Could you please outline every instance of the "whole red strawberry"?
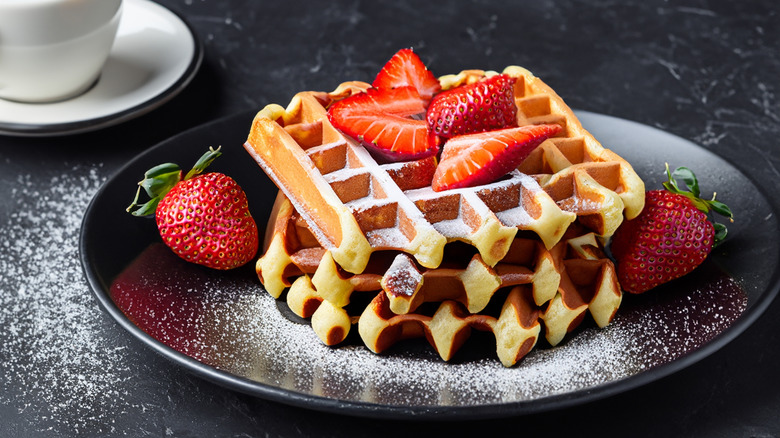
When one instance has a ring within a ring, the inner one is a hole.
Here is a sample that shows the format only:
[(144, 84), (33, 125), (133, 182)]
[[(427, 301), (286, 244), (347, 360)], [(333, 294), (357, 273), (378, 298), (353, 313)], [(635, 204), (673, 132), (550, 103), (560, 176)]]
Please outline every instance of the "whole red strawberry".
[[(179, 166), (172, 163), (162, 164), (147, 171), (133, 202), (127, 210), (137, 216), (155, 215), (157, 226), (164, 243), (185, 260), (216, 269), (231, 269), (244, 265), (255, 256), (259, 243), (257, 227), (249, 211), (245, 193), (231, 177), (218, 172), (202, 173), (209, 164), (222, 153), (218, 150), (210, 149), (183, 178)], [(152, 199), (144, 204), (137, 203), (142, 187)]]
[(459, 135), (493, 130), (516, 126), (516, 119), (517, 109), (514, 99), (513, 87), (516, 79), (505, 74), (498, 74), (470, 84), (460, 86), (443, 92), (434, 96), (426, 113), (426, 120), (430, 131), (439, 136), (447, 138)]
[[(631, 293), (641, 293), (689, 273), (705, 260), (715, 245), (722, 241), (726, 234), (726, 226), (709, 221), (708, 214), (711, 210), (733, 219), (732, 213), (726, 205), (718, 201), (701, 199), (697, 180), (692, 171), (682, 166), (671, 173), (667, 164), (666, 171), (669, 180), (663, 184), (666, 190), (654, 190), (646, 192), (645, 207), (637, 218), (623, 223), (613, 236), (610, 248), (617, 263), (618, 279), (623, 289)], [(680, 190), (675, 178), (682, 178), (689, 190)]]

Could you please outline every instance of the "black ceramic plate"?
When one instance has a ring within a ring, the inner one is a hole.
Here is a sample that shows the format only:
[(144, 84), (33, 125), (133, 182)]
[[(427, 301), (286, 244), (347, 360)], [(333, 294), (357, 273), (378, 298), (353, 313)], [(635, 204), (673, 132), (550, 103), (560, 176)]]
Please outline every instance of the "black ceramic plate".
[(153, 221), (131, 217), (125, 210), (144, 171), (156, 164), (171, 161), (189, 166), (209, 146), (222, 145), (225, 154), (214, 163), (212, 168), (230, 174), (244, 187), (259, 227), (263, 229), (277, 190), (242, 148), (253, 114), (245, 113), (217, 121), (179, 135), (147, 151), (126, 165), (100, 189), (86, 212), (81, 232), (80, 251), (85, 274), (101, 306), (125, 329), (154, 350), (196, 375), (237, 391), (288, 404), (353, 415), (389, 418), (486, 418), (535, 412), (583, 403), (635, 388), (677, 371), (714, 352), (751, 325), (778, 292), (778, 217), (754, 183), (730, 164), (691, 142), (644, 125), (593, 113), (579, 112), (582, 123), (606, 146), (628, 159), (651, 189), (663, 179), (664, 160), (672, 166), (687, 165), (696, 171), (704, 191), (719, 188), (718, 197), (743, 214), (730, 227), (730, 237), (703, 265), (687, 277), (641, 296), (626, 296), (615, 321), (604, 330), (587, 323), (556, 348), (539, 345), (514, 368), (503, 368), (495, 357), (492, 336), (474, 334), (451, 363), (443, 363), (425, 342), (406, 341), (381, 356), (372, 354), (351, 335), (343, 347), (331, 348), (321, 345), (306, 322), (287, 315), (285, 301), (276, 301), (263, 291), (251, 265), (230, 273), (214, 272), (181, 262), (161, 244)]

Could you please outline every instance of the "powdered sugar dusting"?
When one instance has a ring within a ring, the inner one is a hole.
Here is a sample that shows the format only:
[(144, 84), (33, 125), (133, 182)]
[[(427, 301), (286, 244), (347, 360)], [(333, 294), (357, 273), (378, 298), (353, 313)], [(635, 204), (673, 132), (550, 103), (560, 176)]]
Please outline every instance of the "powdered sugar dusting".
[[(627, 304), (610, 326), (600, 329), (591, 324), (572, 334), (563, 344), (552, 348), (541, 343), (515, 367), (505, 369), (496, 358), (491, 338), (474, 334), (452, 363), (443, 362), (430, 347), (421, 340), (402, 342), (387, 354), (377, 355), (363, 347), (356, 338), (341, 347), (334, 348), (323, 345), (308, 325), (286, 318), (285, 304), (268, 296), (252, 278), (230, 284), (221, 282), (222, 294), (203, 293), (204, 308), (220, 306), (219, 328), (206, 330), (214, 352), (223, 349), (228, 353), (218, 358), (213, 354), (205, 360), (222, 369), (270, 385), (301, 393), (344, 400), (402, 407), (465, 406), (532, 401), (594, 387), (626, 378), (679, 358), (699, 348), (732, 324), (745, 307), (746, 297), (733, 280), (724, 275), (689, 292), (668, 291), (645, 297), (626, 297)], [(220, 296), (218, 302), (208, 303), (216, 296)], [(483, 343), (479, 347), (468, 343)]]
[(418, 290), (423, 280), (423, 274), (417, 269), (415, 264), (408, 255), (401, 253), (395, 257), (391, 265), (388, 269), (384, 277), (384, 286), (389, 292), (396, 296), (401, 296), (412, 297), (414, 293)]
[[(713, 288), (698, 289), (688, 296), (681, 296), (650, 311), (642, 306), (626, 311), (605, 329), (591, 327), (579, 332), (561, 346), (554, 348), (536, 348), (514, 368), (505, 368), (493, 357), (451, 364), (443, 363), (433, 354), (406, 355), (403, 351), (389, 356), (377, 356), (358, 346), (337, 350), (311, 345), (300, 351), (283, 346), (292, 334), (300, 344), (308, 344), (313, 337), (299, 326), (288, 334), (290, 324), (278, 318), (266, 325), (267, 336), (283, 344), (274, 347), (275, 353), (300, 358), (304, 351), (318, 351), (317, 358), (309, 363), (326, 380), (349, 383), (349, 387), (366, 388), (358, 394), (351, 394), (356, 400), (405, 405), (476, 405), (532, 400), (592, 387), (622, 379), (678, 358), (700, 347), (730, 325), (746, 304), (744, 295), (738, 293), (730, 279), (719, 279)], [(344, 375), (326, 377), (337, 370)]]
[[(36, 180), (40, 175), (21, 175), (10, 192), (12, 211), (2, 225), (0, 243), (0, 328), (11, 335), (0, 348), (0, 403), (15, 407), (21, 417), (28, 417), (32, 428), (53, 432), (66, 429), (79, 433), (85, 430), (110, 430), (114, 419), (120, 413), (111, 410), (127, 398), (122, 389), (121, 373), (111, 371), (123, 369), (124, 348), (102, 338), (100, 326), (105, 320), (88, 288), (78, 261), (78, 234), (83, 212), (102, 180), (98, 169), (77, 168), (65, 175), (52, 177), (45, 192), (34, 189), (45, 185)], [(19, 403), (22, 399), (39, 401), (35, 405)]]

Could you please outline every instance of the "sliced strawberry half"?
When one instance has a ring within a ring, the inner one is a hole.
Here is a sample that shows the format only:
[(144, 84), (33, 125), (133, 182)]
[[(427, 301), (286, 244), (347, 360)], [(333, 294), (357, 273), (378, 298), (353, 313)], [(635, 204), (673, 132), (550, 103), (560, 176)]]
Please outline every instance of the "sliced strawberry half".
[(440, 91), (441, 87), (439, 81), (428, 69), (416, 53), (414, 53), (412, 49), (408, 48), (399, 50), (384, 66), (377, 76), (372, 84), (373, 87), (383, 89), (389, 89), (408, 86), (413, 86), (418, 92), (421, 97), (426, 100), (430, 100), (432, 96)]
[(498, 74), (474, 83), (460, 86), (436, 95), (431, 102), (426, 115), (426, 119), (430, 130), (437, 135), (447, 138), (467, 134), (517, 126), (516, 117), (517, 109), (514, 99), (513, 87), (516, 79), (505, 74)]
[(414, 87), (408, 86), (392, 89), (382, 89), (372, 88), (363, 93), (357, 94), (333, 104), (328, 110), (328, 118), (336, 128), (359, 141), (370, 150), (390, 161), (404, 161), (423, 158), (438, 153), (438, 140), (435, 136), (429, 135), (426, 122), (415, 117), (425, 113), (425, 100), (419, 95)]
[(546, 139), (557, 134), (561, 129), (560, 125), (546, 124), (544, 125), (532, 125), (465, 135), (451, 138), (444, 146), (440, 162), (433, 177), (432, 185), (433, 191), (441, 191), (455, 188), (477, 186), (495, 181), (514, 169), (537, 147)]

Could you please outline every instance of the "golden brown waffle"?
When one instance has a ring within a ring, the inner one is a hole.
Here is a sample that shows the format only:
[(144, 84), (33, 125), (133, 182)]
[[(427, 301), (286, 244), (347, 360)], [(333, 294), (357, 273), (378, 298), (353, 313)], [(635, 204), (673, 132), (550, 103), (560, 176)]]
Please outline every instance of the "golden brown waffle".
[(375, 252), (363, 273), (351, 274), (340, 270), (327, 250), (319, 246), (313, 237), (307, 223), (303, 221), (286, 198), (280, 194), (275, 202), (266, 243), (267, 249), (256, 266), (264, 285), (273, 284), (282, 286), (272, 294), (278, 298), (282, 289), (291, 285), (291, 278), (306, 274), (312, 275), (312, 281), (317, 287), (320, 296), (339, 306), (347, 304), (353, 291), (386, 290), (395, 313), (406, 313), (415, 310), (421, 303), (448, 299), (460, 301), (473, 313), (479, 312), (486, 306), (494, 292), (501, 287), (528, 283), (532, 285), (535, 299), (540, 304), (552, 299), (560, 279), (549, 252), (538, 239), (514, 238), (505, 257), (492, 267), (483, 261), (481, 255), (466, 247), (449, 247), (446, 260), (437, 268), (426, 268), (419, 266), (406, 253), (394, 251)]
[[(475, 246), (488, 264), (493, 264), (504, 255), (518, 229), (535, 231), (548, 246), (553, 246), (576, 216), (572, 213), (561, 210), (533, 178), (514, 171), (507, 179), (479, 187), (437, 193), (428, 187), (420, 188), (399, 183), (412, 167), (425, 165), (419, 161), (379, 165), (355, 140), (341, 134), (327, 121), (325, 105), (344, 94), (342, 86), (333, 93), (298, 93), (286, 110), (276, 105), (267, 106), (255, 117), (246, 148), (276, 183), (310, 225), (318, 241), (329, 250), (339, 266), (353, 273), (362, 272), (372, 251), (394, 249), (411, 254), (422, 266), (435, 267), (442, 261), (444, 245), (449, 241), (462, 240)], [(362, 89), (351, 85), (353, 91)]]
[(385, 294), (379, 293), (360, 317), (359, 331), (363, 340), (372, 351), (381, 353), (399, 341), (412, 338), (425, 337), (444, 360), (450, 360), (470, 336), (472, 329), (492, 332), (496, 339), (496, 351), (500, 361), (506, 366), (513, 366), (536, 345), (541, 328), (539, 320), (540, 310), (533, 305), (527, 287), (516, 286), (509, 292), (498, 317), (481, 314), (470, 314), (460, 305), (453, 301), (443, 301), (432, 316), (415, 314), (394, 315), (391, 311)]
[[(478, 187), (433, 192), (425, 175), (435, 167), (435, 158), (388, 164), (378, 163), (360, 144), (331, 126), (326, 109), (333, 102), (368, 89), (367, 82), (345, 82), (332, 92), (303, 92), (296, 94), (287, 108), (270, 104), (256, 115), (245, 147), (281, 190), (266, 235), (266, 250), (256, 266), (267, 292), (278, 298), (286, 288), (289, 307), (300, 316), (310, 318), (315, 332), (328, 346), (341, 342), (357, 321), (363, 341), (376, 352), (406, 337), (425, 336), (446, 360), (465, 341), (471, 328), (492, 331), (497, 337), (502, 363), (513, 364), (534, 345), (542, 326), (549, 344), (555, 345), (589, 313), (600, 327), (609, 323), (622, 298), (613, 267), (600, 248), (625, 217), (632, 218), (642, 210), (645, 186), (627, 162), (598, 143), (581, 125), (573, 113), (553, 90), (525, 69), (510, 66), (503, 72), (517, 78), (514, 89), (518, 124), (557, 123), (564, 128), (560, 134), (543, 142), (519, 168), (498, 181)], [(439, 79), (444, 89), (478, 80), (495, 72), (471, 70)], [(371, 292), (377, 297), (356, 315), (346, 311), (354, 292)], [(500, 316), (480, 314), (499, 291), (506, 298)], [(416, 312), (425, 303), (439, 303), (440, 312), (430, 315)]]
[[(287, 294), (287, 305), (299, 316), (310, 319), (315, 332), (326, 345), (335, 345), (343, 341), (355, 323), (365, 344), (376, 353), (403, 339), (425, 336), (444, 359), (449, 360), (467, 338), (472, 328), (494, 332), (499, 359), (507, 366), (513, 365), (535, 345), (540, 329), (544, 327), (546, 340), (553, 346), (561, 342), (566, 334), (578, 326), (588, 311), (599, 326), (607, 326), (617, 310), (622, 298), (613, 267), (600, 248), (596, 235), (577, 225), (569, 228), (561, 241), (548, 250), (538, 238), (515, 237), (504, 258), (491, 267), (484, 263), (479, 254), (466, 248), (450, 248), (440, 268), (423, 268), (404, 252), (374, 252), (363, 274), (350, 274), (338, 268), (327, 250), (318, 246), (307, 225), (282, 194), (276, 200), (266, 241), (268, 249), (257, 265), (263, 283), (268, 285), (270, 273), (262, 267), (273, 266), (277, 281), (291, 286)], [(373, 292), (377, 297), (363, 310), (350, 314), (346, 308), (355, 292)], [(480, 314), (499, 290), (510, 290), (499, 316)], [(432, 316), (415, 312), (425, 302), (441, 303)]]
[[(370, 85), (360, 82), (345, 82), (332, 92), (303, 92), (296, 95), (286, 109), (274, 104), (266, 106), (255, 118), (245, 147), (286, 195), (309, 224), (321, 245), (330, 251), (339, 266), (352, 273), (362, 272), (373, 250), (395, 249), (410, 253), (422, 266), (435, 267), (442, 261), (445, 242), (455, 240), (470, 242), (490, 266), (501, 258), (518, 229), (535, 231), (549, 248), (554, 245), (575, 217), (602, 236), (609, 237), (623, 220), (623, 210), (630, 219), (640, 212), (644, 201), (644, 185), (627, 162), (602, 146), (583, 128), (573, 113), (557, 94), (539, 79), (520, 67), (508, 67), (504, 72), (517, 78), (515, 93), (518, 110), (518, 124), (557, 123), (564, 127), (563, 134), (545, 141), (520, 168), (506, 179), (483, 186), (437, 193), (427, 187), (409, 186), (407, 175), (414, 174), (414, 167), (425, 166), (424, 160), (380, 165), (354, 140), (335, 129), (327, 119), (326, 107), (332, 102), (366, 89)], [(485, 72), (471, 70), (441, 79), (444, 88), (478, 80)], [(541, 191), (536, 183), (523, 174), (533, 175), (546, 191)]]

